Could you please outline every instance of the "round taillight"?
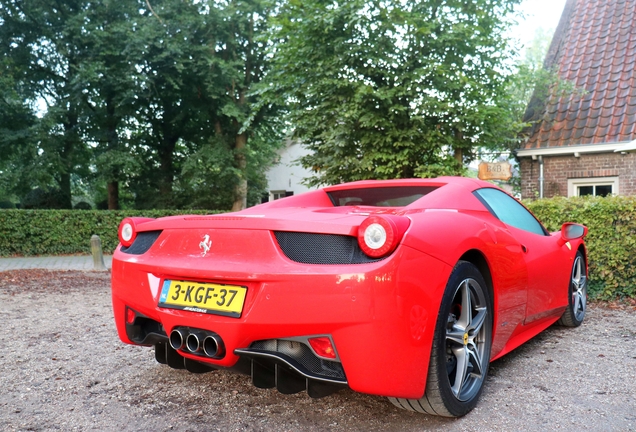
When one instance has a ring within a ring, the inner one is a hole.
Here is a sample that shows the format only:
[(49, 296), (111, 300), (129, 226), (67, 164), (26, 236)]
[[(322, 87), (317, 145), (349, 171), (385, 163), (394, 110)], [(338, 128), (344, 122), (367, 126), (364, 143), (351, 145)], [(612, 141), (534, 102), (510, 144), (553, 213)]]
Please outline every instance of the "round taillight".
[(380, 249), (386, 244), (387, 240), (387, 231), (381, 224), (377, 223), (372, 223), (365, 229), (364, 234), (364, 243), (370, 248), (375, 250)]
[(122, 245), (126, 247), (130, 247), (134, 241), (136, 236), (136, 232), (135, 225), (134, 221), (130, 218), (125, 218), (121, 223), (119, 229), (119, 239)]
[(363, 252), (370, 257), (375, 258), (379, 258), (389, 254), (396, 248), (410, 222), (409, 219), (400, 216), (388, 215), (374, 215), (365, 219), (360, 226), (358, 230), (358, 243)]
[(122, 228), (122, 239), (127, 242), (128, 242), (132, 239), (133, 235), (133, 228), (131, 224), (130, 223), (126, 223)]

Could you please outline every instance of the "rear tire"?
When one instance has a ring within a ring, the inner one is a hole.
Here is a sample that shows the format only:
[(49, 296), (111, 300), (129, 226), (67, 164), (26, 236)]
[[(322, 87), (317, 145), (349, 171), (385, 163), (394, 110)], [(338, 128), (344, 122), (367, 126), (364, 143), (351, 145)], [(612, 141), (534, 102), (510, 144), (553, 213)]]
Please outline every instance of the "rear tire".
[(425, 395), (420, 399), (388, 398), (395, 405), (406, 410), (447, 417), (459, 417), (465, 415), (474, 408), (482, 391), (489, 367), (492, 336), (493, 309), (491, 296), (483, 277), (475, 265), (465, 261), (460, 261), (453, 270), (446, 287), (439, 311), (431, 353)]
[(585, 261), (582, 253), (578, 251), (575, 258), (571, 274), (570, 282), (568, 290), (568, 306), (557, 323), (559, 325), (570, 327), (576, 327), (580, 326), (584, 319), (586, 313), (587, 293), (587, 281)]

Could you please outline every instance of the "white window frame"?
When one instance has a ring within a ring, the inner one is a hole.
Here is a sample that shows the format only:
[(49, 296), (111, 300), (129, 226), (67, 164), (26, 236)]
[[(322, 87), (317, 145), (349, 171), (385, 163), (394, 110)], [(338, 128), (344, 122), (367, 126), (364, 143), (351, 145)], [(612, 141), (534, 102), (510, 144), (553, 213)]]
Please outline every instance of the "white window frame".
[(568, 197), (579, 196), (578, 192), (580, 187), (589, 186), (608, 186), (608, 185), (612, 187), (612, 195), (619, 195), (619, 179), (616, 175), (616, 177), (598, 177), (580, 178), (568, 179)]
[(293, 191), (281, 190), (271, 190), (269, 196), (269, 201), (272, 201), (294, 195)]
[(285, 197), (285, 190), (272, 190), (274, 191), (270, 191), (270, 201), (272, 201)]

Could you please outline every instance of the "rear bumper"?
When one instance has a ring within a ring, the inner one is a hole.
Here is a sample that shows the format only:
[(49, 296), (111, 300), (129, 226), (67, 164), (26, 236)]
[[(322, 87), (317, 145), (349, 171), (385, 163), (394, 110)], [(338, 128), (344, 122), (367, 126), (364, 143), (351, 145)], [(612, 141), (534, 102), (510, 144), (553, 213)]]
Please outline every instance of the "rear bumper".
[[(176, 327), (189, 327), (217, 333), (225, 343), (226, 355), (220, 359), (203, 358), (183, 352), (184, 357), (206, 362), (216, 367), (234, 367), (240, 357), (252, 359), (259, 357), (251, 347), (254, 342), (330, 334), (349, 387), (355, 391), (393, 397), (420, 398), (424, 392), (434, 328), (441, 297), (451, 269), (448, 265), (416, 250), (402, 246), (390, 257), (380, 262), (351, 265), (310, 265), (291, 262), (275, 249), (259, 252), (268, 256), (261, 264), (240, 261), (240, 257), (222, 262), (181, 257), (164, 257), (159, 259), (150, 252), (143, 255), (129, 255), (117, 250), (114, 255), (112, 269), (112, 295), (115, 320), (120, 338), (127, 343), (134, 343), (127, 335), (125, 317), (127, 307), (159, 323), (167, 336)], [(158, 307), (160, 287), (164, 279), (177, 279), (201, 282), (213, 282), (246, 286), (248, 290), (241, 316), (236, 318)]]

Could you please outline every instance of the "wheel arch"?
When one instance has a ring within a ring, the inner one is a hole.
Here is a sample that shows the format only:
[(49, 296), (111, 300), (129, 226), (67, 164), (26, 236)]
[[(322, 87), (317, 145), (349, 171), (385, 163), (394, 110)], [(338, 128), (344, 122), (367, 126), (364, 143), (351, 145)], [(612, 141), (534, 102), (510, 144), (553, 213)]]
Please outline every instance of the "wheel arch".
[(498, 299), (496, 296), (494, 288), (493, 276), (487, 259), (484, 253), (478, 249), (471, 249), (463, 253), (459, 260), (461, 260), (469, 262), (476, 266), (486, 283), (487, 289), (490, 295), (492, 309), (493, 311), (493, 342), (496, 335), (496, 331), (498, 323), (497, 309)]
[(577, 250), (579, 253), (580, 251), (583, 256), (583, 257), (585, 264), (585, 269), (587, 274), (588, 270), (588, 259), (587, 248), (586, 248), (584, 243), (581, 242), (581, 245), (580, 243)]
[(476, 266), (480, 272), (484, 279), (487, 285), (493, 303), (496, 301), (494, 293), (493, 279), (489, 264), (484, 254), (480, 250), (476, 249), (472, 249), (465, 252), (460, 258), (460, 260), (469, 262)]

